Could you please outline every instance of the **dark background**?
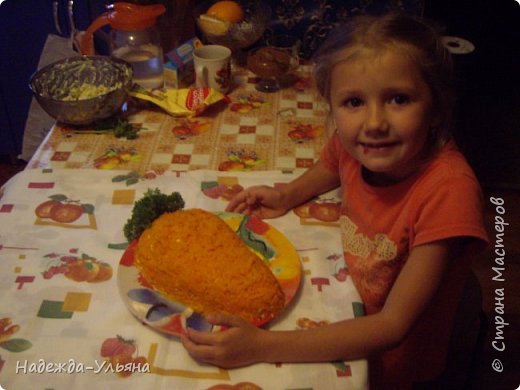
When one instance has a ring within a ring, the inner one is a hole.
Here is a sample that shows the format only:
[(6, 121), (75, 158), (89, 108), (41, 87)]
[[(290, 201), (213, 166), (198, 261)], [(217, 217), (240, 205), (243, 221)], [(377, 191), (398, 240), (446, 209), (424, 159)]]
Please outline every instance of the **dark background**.
[(476, 48), (472, 54), (454, 56), (458, 79), (458, 101), (456, 139), (484, 186), (494, 186), (520, 189), (520, 90), (519, 76), (520, 68), (520, 5), (514, 0), (485, 1), (481, 0), (430, 0), (425, 3), (425, 15), (443, 24), (447, 35), (459, 36), (472, 42)]

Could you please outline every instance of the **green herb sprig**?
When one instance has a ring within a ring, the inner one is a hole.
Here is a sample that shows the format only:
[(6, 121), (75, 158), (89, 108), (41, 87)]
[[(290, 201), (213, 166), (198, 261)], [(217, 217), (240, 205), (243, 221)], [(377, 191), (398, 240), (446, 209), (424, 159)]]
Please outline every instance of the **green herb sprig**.
[(133, 126), (127, 119), (117, 118), (111, 118), (101, 121), (96, 124), (96, 131), (112, 131), (116, 138), (125, 138), (129, 140), (136, 139), (138, 138), (139, 129)]
[(138, 238), (144, 230), (150, 226), (154, 220), (164, 213), (169, 212), (173, 212), (184, 208), (185, 203), (180, 193), (174, 192), (169, 195), (161, 193), (160, 189), (157, 188), (153, 189), (148, 189), (142, 198), (135, 202), (131, 216), (127, 221), (123, 229), (124, 234), (128, 241), (130, 242)]

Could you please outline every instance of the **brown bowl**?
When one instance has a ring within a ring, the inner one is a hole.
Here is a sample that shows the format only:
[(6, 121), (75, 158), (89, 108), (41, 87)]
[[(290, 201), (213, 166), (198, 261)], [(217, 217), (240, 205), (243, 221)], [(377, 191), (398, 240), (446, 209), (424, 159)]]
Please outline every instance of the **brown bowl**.
[(46, 66), (34, 73), (31, 77), (29, 86), (39, 104), (50, 116), (63, 123), (74, 125), (87, 125), (99, 120), (108, 118), (118, 112), (128, 96), (128, 92), (132, 86), (133, 71), (131, 65), (119, 59), (103, 56), (77, 56), (58, 61)]

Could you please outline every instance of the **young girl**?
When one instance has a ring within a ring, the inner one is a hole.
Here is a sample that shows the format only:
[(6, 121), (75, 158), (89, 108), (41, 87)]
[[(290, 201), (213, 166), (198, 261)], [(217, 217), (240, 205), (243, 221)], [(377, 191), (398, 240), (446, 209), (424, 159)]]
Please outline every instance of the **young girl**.
[(449, 56), (434, 30), (419, 20), (399, 14), (390, 14), (380, 17), (360, 16), (331, 36), (316, 55), (314, 73), (318, 89), (329, 104), (336, 130), (315, 165), (295, 180), (281, 187), (256, 186), (239, 193), (229, 204), (227, 210), (253, 214), (263, 218), (274, 218), (318, 195), (342, 186), (341, 233), (345, 259), (351, 276), (365, 304), (366, 316), (309, 330), (271, 331), (256, 328), (238, 318), (221, 314), (208, 316), (212, 323), (230, 326), (226, 332), (208, 333), (191, 330), (182, 341), (189, 353), (197, 359), (225, 367), (234, 367), (259, 362), (302, 362), (344, 360), (370, 358), (371, 388), (409, 388), (413, 383), (432, 380), (442, 372), (454, 314), (469, 267), (471, 251), (487, 242), (482, 215), (482, 200), (479, 185), (472, 171), (450, 137), (449, 126), (453, 103), (451, 87), (451, 64)]

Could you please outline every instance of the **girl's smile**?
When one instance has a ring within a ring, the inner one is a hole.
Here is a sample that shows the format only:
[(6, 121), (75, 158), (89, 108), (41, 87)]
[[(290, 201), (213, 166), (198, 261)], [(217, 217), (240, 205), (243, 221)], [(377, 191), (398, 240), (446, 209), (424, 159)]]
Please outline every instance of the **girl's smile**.
[(363, 154), (368, 154), (370, 153), (384, 155), (390, 153), (395, 146), (396, 148), (399, 144), (398, 140), (397, 142), (361, 142), (359, 144), (363, 149)]
[(401, 181), (413, 173), (418, 169), (423, 158), (429, 130), (433, 124), (431, 92), (412, 60), (397, 51), (388, 49), (380, 53), (363, 53), (355, 58), (341, 62), (333, 68), (331, 79), (331, 95), (330, 99), (332, 111), (342, 143), (347, 151), (364, 166), (370, 174), (374, 184), (382, 185)]

